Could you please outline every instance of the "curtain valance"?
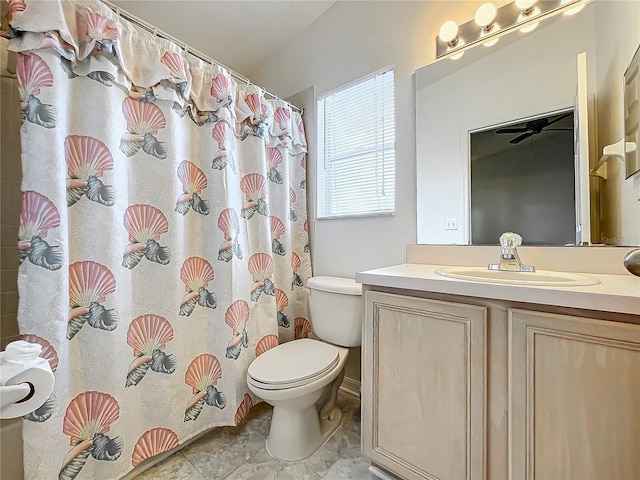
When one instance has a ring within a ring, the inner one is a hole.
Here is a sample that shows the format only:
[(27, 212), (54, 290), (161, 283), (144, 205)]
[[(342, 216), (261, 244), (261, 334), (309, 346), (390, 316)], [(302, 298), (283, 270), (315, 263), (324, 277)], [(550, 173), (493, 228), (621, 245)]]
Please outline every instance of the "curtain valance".
[[(208, 63), (184, 50), (181, 46), (136, 26), (97, 0), (53, 0), (47, 1), (11, 0), (8, 15), (12, 37), (9, 49), (16, 52), (33, 53), (43, 49), (53, 49), (60, 54), (62, 66), (69, 77), (84, 76), (109, 86), (115, 85), (128, 91), (129, 96), (137, 100), (169, 100), (174, 102), (174, 111), (189, 116), (198, 126), (223, 120), (235, 128), (236, 135), (242, 137), (251, 134), (264, 138), (268, 147), (284, 145), (294, 153), (306, 152), (306, 143), (301, 116), (282, 100), (265, 98), (264, 90), (252, 84), (238, 84), (227, 69)], [(29, 80), (35, 89), (41, 79), (35, 76)]]

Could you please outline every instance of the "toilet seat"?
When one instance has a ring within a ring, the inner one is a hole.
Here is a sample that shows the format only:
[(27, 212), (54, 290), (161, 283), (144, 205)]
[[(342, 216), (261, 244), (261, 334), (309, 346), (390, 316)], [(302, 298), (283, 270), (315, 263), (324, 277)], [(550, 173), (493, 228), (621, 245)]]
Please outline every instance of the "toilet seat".
[(268, 390), (282, 390), (306, 385), (325, 375), (336, 367), (339, 361), (339, 350), (334, 346), (320, 341), (309, 339), (301, 339), (282, 344), (265, 352), (254, 360), (250, 365), (248, 371), (248, 381), (257, 388)]

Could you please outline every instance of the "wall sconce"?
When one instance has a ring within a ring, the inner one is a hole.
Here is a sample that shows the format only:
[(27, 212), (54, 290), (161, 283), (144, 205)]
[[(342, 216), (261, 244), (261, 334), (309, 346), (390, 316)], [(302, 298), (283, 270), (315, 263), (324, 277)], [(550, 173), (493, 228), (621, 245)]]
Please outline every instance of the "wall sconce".
[(537, 27), (540, 21), (557, 13), (571, 14), (581, 10), (590, 0), (516, 0), (497, 9), (492, 3), (484, 3), (477, 10), (473, 20), (460, 25), (451, 19), (443, 23), (436, 38), (436, 59), (445, 57), (453, 59), (461, 57), (464, 51), (480, 43), (486, 46), (494, 45), (502, 35), (514, 30), (519, 30), (523, 33), (531, 32)]

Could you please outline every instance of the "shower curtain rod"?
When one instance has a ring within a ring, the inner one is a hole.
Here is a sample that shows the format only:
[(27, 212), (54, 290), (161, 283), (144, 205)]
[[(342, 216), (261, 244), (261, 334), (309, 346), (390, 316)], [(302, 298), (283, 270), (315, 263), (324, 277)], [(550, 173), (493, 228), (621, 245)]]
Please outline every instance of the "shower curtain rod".
[[(223, 64), (216, 61), (207, 55), (191, 47), (185, 43), (134, 15), (123, 10), (119, 7), (108, 0), (99, 0), (103, 3), (118, 15), (157, 36), (170, 41), (180, 46), (188, 53), (212, 65), (216, 65), (227, 69), (235, 79), (247, 84), (253, 84), (249, 79)], [(296, 106), (285, 100), (283, 100), (294, 110), (298, 111), (302, 116), (304, 109)], [(283, 99), (259, 86), (266, 94), (277, 100)]]

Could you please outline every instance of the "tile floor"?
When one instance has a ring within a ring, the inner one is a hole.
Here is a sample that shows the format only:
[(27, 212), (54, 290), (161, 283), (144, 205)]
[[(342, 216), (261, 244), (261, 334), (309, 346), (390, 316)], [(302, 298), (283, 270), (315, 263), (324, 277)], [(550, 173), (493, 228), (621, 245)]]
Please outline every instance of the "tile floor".
[(269, 431), (272, 407), (263, 402), (253, 408), (249, 414), (246, 423), (239, 427), (222, 427), (214, 430), (201, 439), (176, 453), (161, 463), (135, 477), (135, 480), (224, 480), (240, 479), (263, 480), (341, 480), (345, 479), (372, 480), (376, 478), (367, 471), (372, 462), (360, 454), (360, 403), (357, 397), (340, 392), (338, 402), (343, 412), (343, 423), (325, 445), (306, 460), (295, 463), (282, 462), (268, 455), (265, 449), (265, 441)]

